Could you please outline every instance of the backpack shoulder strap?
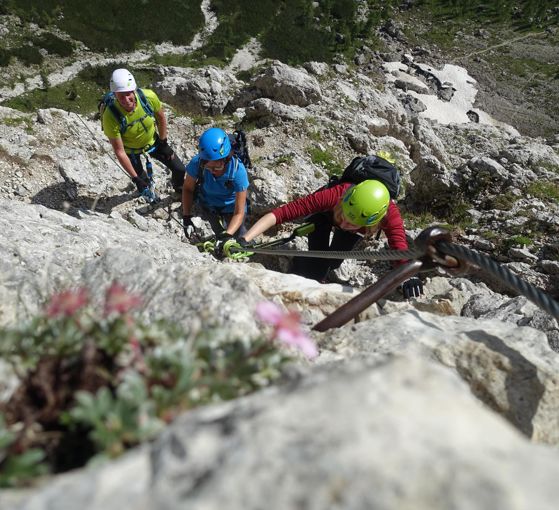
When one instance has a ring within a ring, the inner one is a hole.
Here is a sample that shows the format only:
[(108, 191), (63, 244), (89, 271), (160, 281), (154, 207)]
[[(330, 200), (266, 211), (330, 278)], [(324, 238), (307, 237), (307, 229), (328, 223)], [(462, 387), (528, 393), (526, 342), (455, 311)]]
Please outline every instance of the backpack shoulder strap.
[(137, 92), (140, 103), (146, 114), (152, 117), (154, 117), (155, 116), (154, 111), (146, 96), (144, 92), (141, 88), (137, 88), (136, 92)]
[(113, 92), (107, 92), (102, 98), (99, 106), (104, 105), (105, 109), (108, 109), (117, 122), (119, 126), (119, 130), (121, 135), (125, 132), (127, 128), (127, 124), (126, 119), (122, 112), (118, 109), (115, 103), (115, 96)]
[(239, 163), (239, 158), (236, 156), (235, 155), (232, 159), (233, 162), (234, 160), (234, 166), (231, 179), (234, 180), (236, 175)]

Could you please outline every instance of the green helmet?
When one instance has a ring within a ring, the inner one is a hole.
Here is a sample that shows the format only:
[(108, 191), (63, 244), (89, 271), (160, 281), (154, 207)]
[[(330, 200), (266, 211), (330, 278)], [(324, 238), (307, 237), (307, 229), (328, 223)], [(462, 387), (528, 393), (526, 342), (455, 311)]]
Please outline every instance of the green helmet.
[(372, 226), (380, 222), (385, 215), (388, 209), (390, 198), (388, 190), (384, 184), (376, 180), (366, 180), (349, 188), (345, 193), (342, 200), (342, 210), (346, 220), (355, 225), (366, 227)]

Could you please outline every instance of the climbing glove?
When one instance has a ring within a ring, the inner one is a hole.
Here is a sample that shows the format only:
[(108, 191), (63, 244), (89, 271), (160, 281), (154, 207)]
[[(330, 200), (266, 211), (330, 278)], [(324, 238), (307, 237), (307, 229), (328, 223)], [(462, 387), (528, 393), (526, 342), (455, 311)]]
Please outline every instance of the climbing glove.
[(169, 160), (171, 159), (174, 153), (170, 146), (168, 145), (167, 138), (163, 138), (165, 139), (159, 139), (159, 143), (157, 147), (157, 150), (164, 159)]
[(402, 289), (403, 295), (405, 299), (409, 299), (413, 297), (419, 297), (423, 292), (423, 283), (418, 277), (412, 277), (407, 280), (403, 282), (401, 287)]
[(140, 176), (136, 176), (132, 178), (132, 180), (136, 186), (138, 191), (138, 193), (142, 194), (145, 190), (149, 188), (149, 184), (145, 179), (138, 177)]
[(247, 241), (244, 237), (240, 237), (238, 240), (238, 244), (243, 248), (247, 249), (251, 248), (255, 246), (255, 242), (253, 241)]
[(193, 223), (192, 220), (192, 216), (188, 215), (184, 215), (183, 218), (183, 227), (184, 233), (187, 239), (191, 240), (196, 234), (196, 228)]

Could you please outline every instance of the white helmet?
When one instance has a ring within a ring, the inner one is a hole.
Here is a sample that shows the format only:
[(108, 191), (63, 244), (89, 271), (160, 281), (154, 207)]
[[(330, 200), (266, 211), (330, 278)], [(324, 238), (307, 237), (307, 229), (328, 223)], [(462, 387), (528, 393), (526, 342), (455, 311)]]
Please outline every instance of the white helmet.
[(136, 82), (132, 74), (126, 69), (116, 69), (112, 74), (110, 81), (110, 90), (113, 92), (127, 92), (132, 91), (136, 89)]

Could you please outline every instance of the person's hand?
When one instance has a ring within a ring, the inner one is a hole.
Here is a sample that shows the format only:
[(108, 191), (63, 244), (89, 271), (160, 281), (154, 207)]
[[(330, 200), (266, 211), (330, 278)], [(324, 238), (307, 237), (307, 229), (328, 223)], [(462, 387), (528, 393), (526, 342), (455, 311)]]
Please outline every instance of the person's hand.
[(254, 240), (248, 241), (243, 237), (240, 237), (238, 240), (238, 244), (244, 249), (249, 249), (255, 246), (255, 244), (256, 244)]
[(419, 297), (423, 292), (423, 283), (418, 277), (412, 277), (402, 283), (402, 288), (403, 294), (405, 299), (409, 299), (413, 297)]
[(226, 230), (224, 230), (222, 231), (216, 235), (216, 240), (219, 241), (226, 241), (234, 237), (231, 233), (230, 235)]
[(216, 235), (215, 251), (214, 254), (220, 257), (224, 256), (223, 248), (227, 241), (231, 240), (229, 239), (234, 239), (233, 235), (224, 230)]
[(192, 239), (196, 234), (196, 228), (193, 223), (192, 220), (192, 216), (188, 215), (184, 215), (183, 218), (183, 227), (184, 233), (187, 239)]
[(137, 176), (136, 176), (132, 178), (132, 180), (136, 186), (139, 193), (142, 194), (148, 187), (149, 189), (149, 183), (145, 181), (145, 180)]
[(168, 144), (167, 138), (163, 138), (165, 139), (159, 139), (159, 142), (157, 146), (157, 150), (164, 158), (168, 160), (169, 159), (173, 156), (173, 151), (169, 145)]

